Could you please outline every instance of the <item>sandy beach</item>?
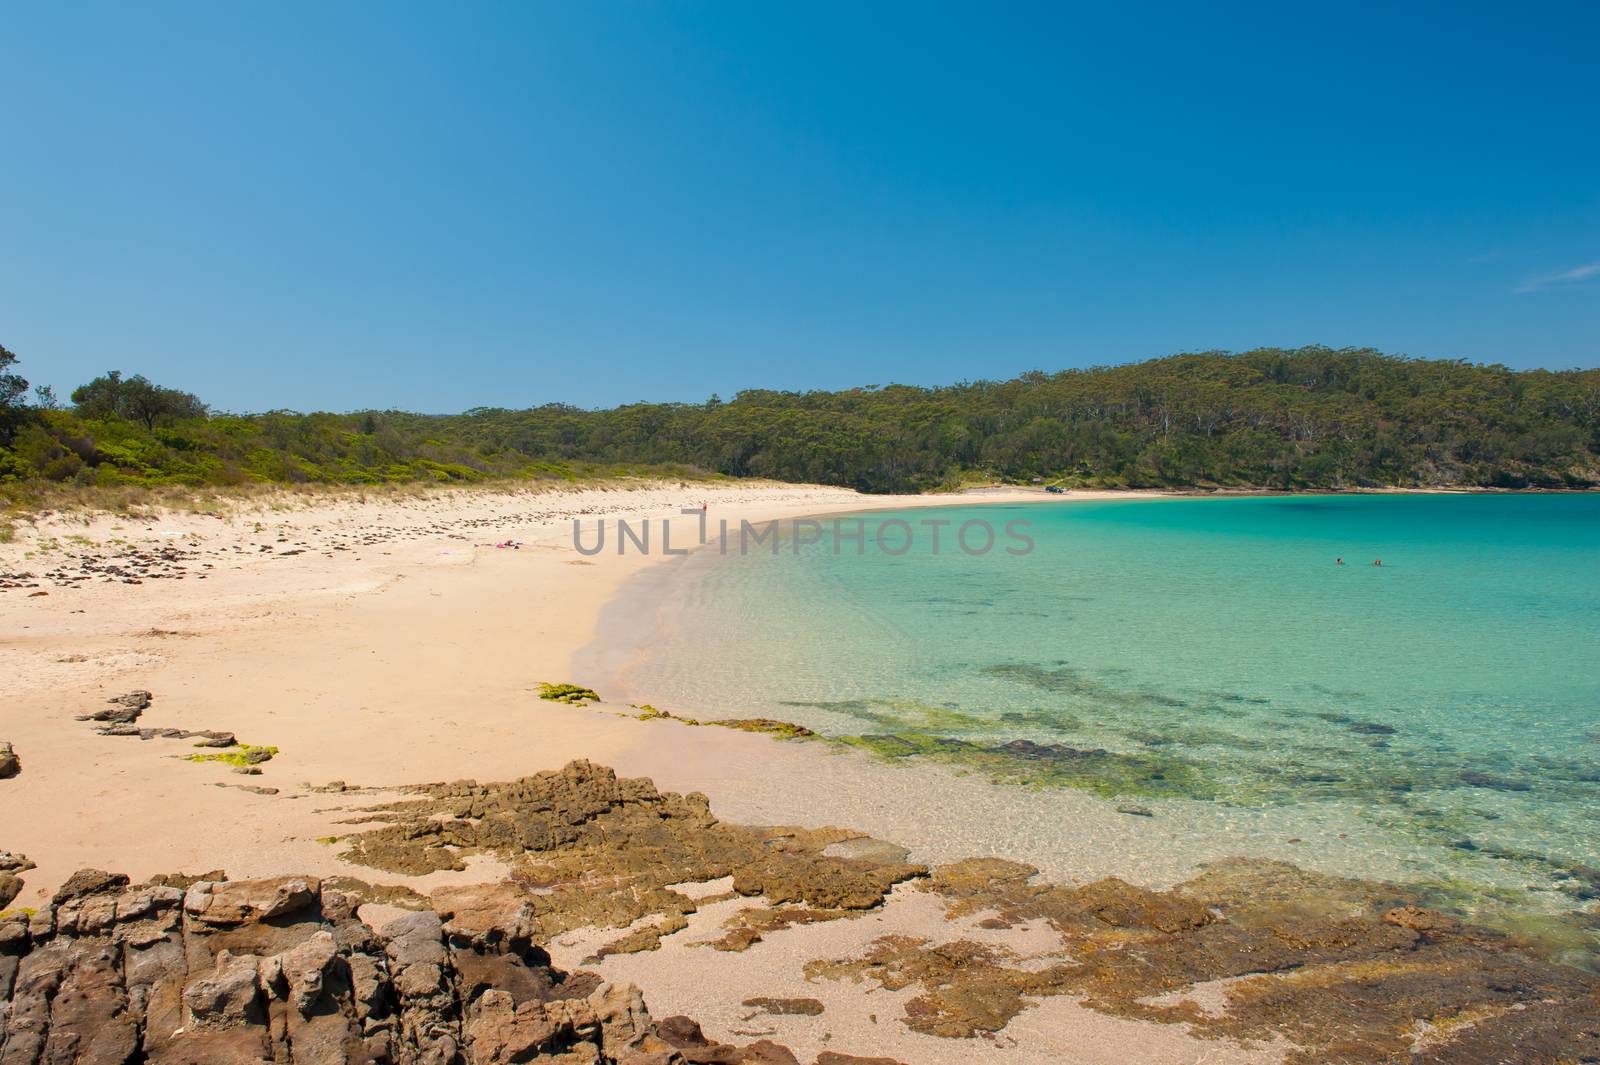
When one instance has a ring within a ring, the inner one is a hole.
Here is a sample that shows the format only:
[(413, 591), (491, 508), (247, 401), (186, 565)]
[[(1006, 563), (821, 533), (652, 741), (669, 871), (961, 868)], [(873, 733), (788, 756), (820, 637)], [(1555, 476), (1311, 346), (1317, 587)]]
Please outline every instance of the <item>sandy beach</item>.
[[(27, 905), (84, 863), (115, 866), (137, 876), (172, 869), (222, 868), (239, 877), (289, 867), (317, 872), (331, 870), (329, 850), (314, 843), (332, 824), (317, 802), (288, 803), (223, 785), (275, 786), (285, 796), (305, 782), (379, 786), (468, 777), (500, 779), (560, 766), (573, 758), (612, 759), (638, 743), (638, 731), (623, 722), (534, 699), (540, 681), (565, 681), (572, 653), (593, 639), (600, 609), (627, 575), (661, 557), (610, 552), (584, 559), (571, 548), (572, 519), (675, 517), (689, 537), (684, 508), (705, 503), (732, 520), (776, 517), (854, 506), (859, 497), (837, 489), (650, 487), (633, 490), (554, 491), (521, 495), (474, 492), (375, 502), (317, 500), (294, 509), (286, 496), (221, 516), (167, 513), (144, 520), (107, 516), (45, 520), (0, 550), (0, 571), (43, 573), (77, 570), (75, 559), (176, 551), (181, 562), (156, 562), (144, 578), (97, 575), (72, 588), (44, 579), (0, 596), (0, 660), (13, 710), (7, 733), (26, 767), (7, 790), (15, 833), (5, 844), (40, 863)], [(179, 760), (188, 744), (99, 737), (75, 719), (125, 689), (149, 689), (156, 697), (143, 725), (234, 731), (243, 742), (277, 746), (283, 753), (253, 778)]]
[[(928, 796), (866, 758), (742, 731), (638, 720), (635, 709), (610, 703), (574, 707), (538, 698), (540, 682), (589, 682), (572, 674), (573, 656), (599, 639), (604, 608), (628, 579), (665, 556), (608, 550), (587, 558), (572, 548), (573, 519), (670, 519), (676, 543), (692, 541), (699, 509), (732, 523), (854, 510), (1074, 497), (1019, 490), (928, 497), (862, 496), (835, 488), (690, 483), (514, 492), (442, 492), (384, 498), (271, 496), (207, 514), (47, 516), (0, 548), (0, 670), (5, 679), (2, 739), (13, 744), (22, 771), (0, 784), (6, 814), (0, 848), (35, 862), (13, 906), (40, 907), (73, 871), (90, 866), (133, 876), (221, 871), (234, 880), (294, 873), (357, 879), (443, 895), (503, 883), (512, 867), (503, 856), (475, 852), (455, 869), (380, 871), (340, 856), (361, 811), (429, 781), (509, 781), (585, 759), (676, 793), (704, 792), (718, 818), (746, 825), (844, 826), (909, 847), (910, 861), (936, 864), (975, 856), (1028, 862), (1059, 884), (1084, 883), (1125, 864), (1134, 829), (1101, 801), (1062, 795), (1048, 811), (1029, 796), (946, 775), (941, 801), (960, 816), (927, 816)], [(863, 992), (860, 973), (818, 979), (808, 963), (859, 957), (884, 935), (988, 946), (1024, 972), (1060, 963), (1067, 948), (1039, 917), (986, 922), (987, 908), (958, 919), (931, 894), (900, 884), (879, 907), (843, 920), (778, 927), (735, 955), (697, 947), (762, 900), (711, 882), (692, 889), (707, 902), (653, 948), (594, 957), (597, 947), (653, 924), (569, 929), (546, 944), (557, 964), (640, 985), (654, 1014), (691, 1014), (714, 1039), (774, 1038), (808, 1061), (829, 1049), (908, 1062), (1262, 1062), (1283, 1060), (1284, 1038), (1201, 1038), (1183, 1025), (1113, 1016), (1063, 992), (1033, 998), (1009, 1024), (980, 1038), (947, 1038), (895, 1022), (912, 990)], [(134, 689), (152, 693), (138, 727), (224, 734), (278, 752), (246, 773), (225, 762), (192, 762), (194, 737), (101, 735), (85, 716)], [(1062, 814), (1063, 804), (1084, 824), (1082, 847), (1031, 849), (1025, 829), (998, 841), (984, 826)], [(1164, 887), (1193, 874), (1193, 861), (1162, 864), (1161, 832), (1183, 833), (1181, 821), (1142, 831), (1149, 854), (1144, 887)], [(766, 1013), (745, 1003), (753, 995), (816, 1001), (815, 1013)], [(1201, 1011), (1205, 992), (1172, 1000)], [(1225, 857), (1236, 842), (1218, 839), (1213, 857)]]
[[(12, 709), (7, 734), (29, 769), (7, 787), (14, 834), (4, 844), (40, 863), (28, 904), (84, 863), (109, 863), (136, 875), (204, 865), (244, 877), (286, 866), (318, 872), (330, 868), (327, 849), (314, 844), (332, 822), (305, 803), (287, 804), (228, 785), (275, 786), (283, 793), (336, 780), (367, 788), (458, 778), (505, 779), (588, 758), (677, 790), (715, 792), (752, 761), (798, 754), (764, 738), (728, 732), (686, 734), (672, 724), (631, 722), (535, 699), (539, 682), (568, 682), (573, 654), (595, 641), (603, 607), (631, 575), (669, 556), (612, 549), (585, 558), (573, 549), (572, 520), (671, 520), (678, 543), (692, 543), (699, 519), (680, 512), (706, 505), (714, 521), (760, 521), (842, 511), (1048, 498), (1026, 490), (936, 497), (864, 496), (839, 489), (769, 485), (732, 488), (650, 486), (511, 494), (477, 491), (383, 501), (298, 501), (286, 494), (221, 516), (167, 513), (141, 520), (106, 515), (46, 518), (0, 549), (0, 571), (39, 575), (0, 595), (0, 660)], [(251, 779), (179, 760), (188, 744), (98, 737), (75, 719), (128, 688), (155, 693), (142, 725), (234, 732), (242, 742), (278, 746), (282, 754)], [(143, 579), (98, 574), (67, 588), (45, 575), (78, 572), (79, 558), (112, 559), (177, 551), (180, 561), (155, 561)], [(713, 797), (740, 818), (758, 815), (751, 802), (729, 794)], [(191, 831), (196, 822), (231, 826), (223, 839)]]
[[(293, 873), (374, 878), (325, 843), (360, 806), (395, 796), (388, 788), (430, 781), (511, 779), (586, 758), (674, 790), (706, 792), (723, 817), (820, 824), (850, 813), (874, 820), (862, 784), (819, 809), (805, 799), (836, 757), (732, 730), (694, 730), (537, 700), (538, 683), (568, 681), (572, 655), (595, 639), (602, 608), (628, 576), (666, 556), (606, 551), (586, 559), (572, 549), (572, 519), (667, 519), (680, 543), (691, 542), (698, 519), (680, 512), (699, 507), (732, 523), (854, 510), (1045, 498), (1030, 490), (941, 497), (867, 497), (839, 489), (768, 485), (731, 488), (689, 484), (516, 493), (477, 491), (370, 500), (273, 497), (221, 513), (46, 517), (0, 549), (0, 569), (22, 586), (0, 593), (0, 670), (7, 678), (5, 735), (20, 756), (23, 772), (5, 783), (6, 833), (0, 847), (36, 862), (13, 906), (39, 907), (75, 869), (91, 867), (124, 871), (137, 880), (160, 873), (222, 871), (234, 879)], [(82, 716), (133, 688), (154, 693), (140, 726), (234, 732), (241, 742), (280, 748), (254, 775), (184, 760), (197, 750), (181, 739), (97, 735)], [(601, 972), (655, 986), (669, 1012), (705, 1014), (708, 1031), (732, 1038), (741, 1010), (665, 950), (665, 973), (615, 963)], [(499, 863), (473, 860), (466, 871), (381, 878), (422, 891), (504, 877)], [(932, 1037), (855, 1032), (857, 1052), (894, 1047), (921, 1062), (946, 1053)], [(801, 929), (779, 950), (741, 959), (746, 966), (793, 967), (814, 949)], [(820, 1045), (824, 1027), (843, 1045), (852, 1022), (799, 1018), (783, 1036)], [(1150, 1027), (1155, 1061), (1199, 1061), (1174, 1029)], [(1127, 1025), (1078, 1009), (1092, 1029)], [(979, 840), (945, 837), (947, 854)], [(865, 929), (831, 930), (832, 946)], [(937, 920), (924, 904), (911, 924)], [(857, 997), (845, 986), (834, 987), (839, 1002)], [(697, 952), (714, 971), (723, 958)], [(971, 1047), (947, 1050), (970, 1061)]]

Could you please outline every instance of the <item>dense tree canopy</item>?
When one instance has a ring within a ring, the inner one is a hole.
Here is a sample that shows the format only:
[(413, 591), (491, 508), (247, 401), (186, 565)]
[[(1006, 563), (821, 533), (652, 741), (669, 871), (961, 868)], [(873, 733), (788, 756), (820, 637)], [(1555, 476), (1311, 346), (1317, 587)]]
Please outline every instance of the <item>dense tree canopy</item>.
[(374, 482), (566, 475), (599, 465), (632, 469), (668, 465), (736, 476), (838, 484), (870, 491), (913, 491), (953, 485), (973, 477), (1105, 486), (1247, 486), (1305, 488), (1412, 485), (1587, 487), (1600, 484), (1600, 370), (1552, 372), (1386, 356), (1371, 350), (1315, 348), (1179, 355), (1133, 364), (926, 388), (896, 385), (831, 392), (746, 391), (727, 402), (639, 404), (594, 411), (557, 404), (522, 410), (483, 407), (455, 416), (396, 412), (212, 415), (190, 394), (110, 373), (73, 392), (73, 411), (32, 410), (0, 457), (0, 477), (104, 483)]

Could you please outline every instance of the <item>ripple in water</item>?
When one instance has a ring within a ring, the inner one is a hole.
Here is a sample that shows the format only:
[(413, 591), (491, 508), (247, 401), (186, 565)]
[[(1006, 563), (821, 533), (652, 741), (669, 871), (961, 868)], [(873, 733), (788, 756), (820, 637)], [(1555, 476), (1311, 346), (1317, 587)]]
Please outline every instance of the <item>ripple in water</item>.
[(926, 539), (898, 558), (869, 549), (876, 523), (929, 519), (921, 510), (867, 514), (868, 553), (834, 555), (831, 542), (739, 558), (705, 550), (648, 578), (662, 606), (617, 666), (611, 685), (633, 699), (714, 716), (766, 715), (795, 721), (889, 759), (924, 758), (977, 769), (1011, 785), (1082, 788), (1112, 800), (1210, 809), (1225, 832), (1230, 808), (1287, 810), (1302, 831), (1273, 856), (1318, 865), (1317, 839), (1360, 835), (1371, 869), (1342, 860), (1338, 873), (1396, 875), (1462, 895), (1546, 910), (1575, 909), (1600, 890), (1600, 496), (1539, 496), (1385, 496), (1146, 500), (961, 508), (960, 520), (1031, 521), (1032, 554), (971, 556), (950, 547), (933, 556)]

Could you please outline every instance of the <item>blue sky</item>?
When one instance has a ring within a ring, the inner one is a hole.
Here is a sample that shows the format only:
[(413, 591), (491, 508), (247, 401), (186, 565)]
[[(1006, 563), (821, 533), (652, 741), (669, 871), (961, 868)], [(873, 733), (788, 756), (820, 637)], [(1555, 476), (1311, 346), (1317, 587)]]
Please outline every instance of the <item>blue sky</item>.
[(747, 387), (828, 388), (895, 381), (930, 384), (1208, 349), (1313, 343), (1558, 368), (1600, 363), (1600, 4), (1166, 5), (591, 3), (341, 3), (10, 4), (0, 48), (0, 341), (20, 355), (25, 376), (66, 389), (113, 366), (195, 391), (222, 409), (398, 407), (447, 412), (479, 405), (694, 400)]

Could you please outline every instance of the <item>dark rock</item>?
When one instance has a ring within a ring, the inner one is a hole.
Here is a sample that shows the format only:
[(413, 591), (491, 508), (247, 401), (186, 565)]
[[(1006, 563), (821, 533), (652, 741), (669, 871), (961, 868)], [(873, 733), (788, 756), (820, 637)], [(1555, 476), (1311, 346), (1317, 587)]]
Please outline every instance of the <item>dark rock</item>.
[(0, 871), (15, 873), (24, 872), (37, 867), (35, 863), (20, 854), (7, 851), (0, 851)]
[(1581, 865), (1575, 865), (1558, 870), (1555, 874), (1556, 885), (1562, 891), (1582, 901), (1591, 901), (1600, 898), (1600, 868)]
[(124, 874), (107, 872), (91, 869), (84, 869), (74, 873), (51, 898), (52, 905), (58, 907), (76, 899), (92, 894), (108, 892), (126, 886), (130, 879)]
[(1512, 792), (1524, 792), (1533, 790), (1527, 782), (1512, 780), (1476, 770), (1465, 770), (1460, 775), (1461, 781), (1469, 786)]
[(799, 1061), (790, 1049), (762, 1038), (741, 1048), (735, 1060), (739, 1065), (800, 1065)]
[(312, 877), (283, 877), (259, 881), (201, 880), (186, 890), (158, 881), (130, 887), (125, 876), (86, 869), (56, 893), (48, 919), (0, 919), (0, 1060), (7, 1065), (246, 1065), (323, 1065), (329, 1063), (460, 1065), (537, 1062), (601, 1065), (679, 1065), (684, 1059), (670, 1038), (693, 1034), (688, 1043), (735, 1065), (798, 1065), (787, 1049), (765, 1041), (745, 1046), (711, 1044), (690, 1021), (654, 1025), (636, 988), (560, 973), (512, 927), (486, 927), (447, 946), (444, 921), (434, 911), (415, 911), (374, 933), (353, 915), (358, 897), (322, 888)]
[(20, 760), (16, 754), (12, 744), (8, 741), (0, 741), (0, 779), (15, 777), (21, 770)]
[(108, 700), (110, 705), (105, 709), (77, 716), (76, 720), (103, 722), (117, 724), (129, 724), (137, 720), (145, 709), (150, 706), (152, 699), (151, 693), (143, 690), (136, 690)]
[(788, 1015), (817, 1016), (824, 1012), (823, 1002), (814, 998), (789, 998), (753, 997), (743, 1000), (742, 1005), (770, 1015)]
[(660, 1038), (674, 1048), (682, 1049), (709, 1046), (710, 1042), (704, 1035), (700, 1025), (691, 1018), (681, 1015), (674, 1015), (658, 1021), (656, 1025), (656, 1032)]

